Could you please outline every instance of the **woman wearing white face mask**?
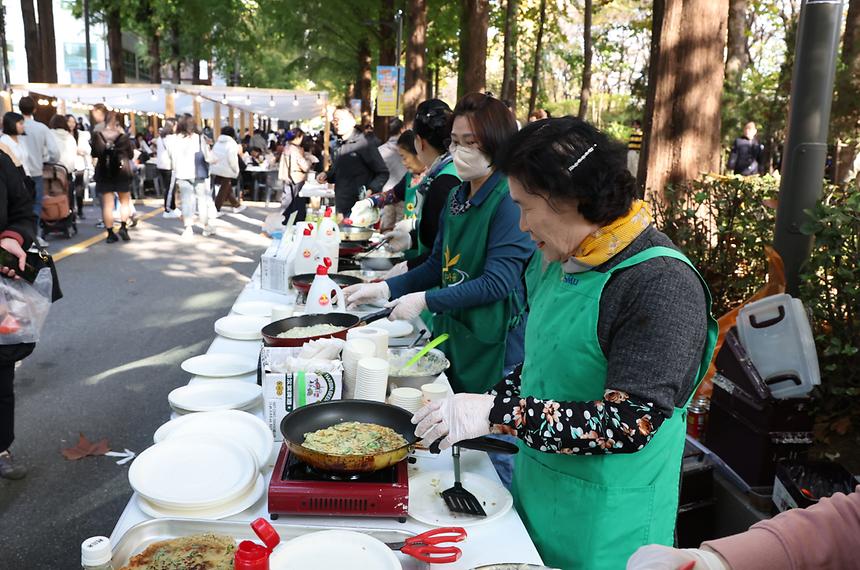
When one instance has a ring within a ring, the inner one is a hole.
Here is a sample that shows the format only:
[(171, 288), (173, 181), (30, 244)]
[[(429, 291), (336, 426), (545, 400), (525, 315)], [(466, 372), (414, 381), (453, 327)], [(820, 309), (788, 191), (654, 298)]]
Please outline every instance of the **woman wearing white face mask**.
[(391, 319), (415, 319), (425, 308), (434, 313), (432, 326), (434, 335), (449, 333), (452, 339), (441, 346), (452, 364), (448, 374), (456, 392), (485, 392), (503, 377), (504, 372), (522, 361), (525, 315), (523, 271), (534, 250), (533, 242), (518, 227), (518, 211), (508, 192), (507, 178), (493, 168), (493, 157), (505, 140), (517, 131), (513, 117), (500, 100), (481, 93), (472, 93), (461, 99), (454, 110), (450, 150), (457, 173), (464, 182), (452, 190), (440, 218), (438, 233), (429, 258), (421, 265), (402, 275), (377, 283), (354, 286), (345, 290), (348, 303), (352, 306), (380, 299), (393, 299)]

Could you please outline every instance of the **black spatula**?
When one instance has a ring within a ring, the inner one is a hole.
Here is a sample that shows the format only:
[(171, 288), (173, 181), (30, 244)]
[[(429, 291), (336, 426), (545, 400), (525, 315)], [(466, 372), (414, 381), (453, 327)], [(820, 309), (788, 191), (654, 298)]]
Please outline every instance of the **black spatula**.
[(459, 447), (455, 445), (452, 450), (454, 465), (454, 486), (442, 492), (442, 497), (451, 512), (456, 513), (470, 514), (476, 516), (487, 516), (479, 500), (462, 486), (460, 468), (460, 451)]

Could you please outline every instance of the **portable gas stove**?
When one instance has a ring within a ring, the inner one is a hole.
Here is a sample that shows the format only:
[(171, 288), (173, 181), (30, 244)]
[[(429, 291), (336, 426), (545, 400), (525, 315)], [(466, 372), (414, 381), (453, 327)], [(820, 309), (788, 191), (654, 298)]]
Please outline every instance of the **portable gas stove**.
[(352, 476), (328, 473), (316, 470), (292, 456), (286, 445), (282, 444), (268, 488), (268, 509), (272, 520), (277, 520), (280, 515), (296, 514), (315, 515), (393, 517), (405, 523), (408, 505), (408, 472), (407, 465), (413, 458), (406, 459), (393, 466), (375, 472), (357, 474)]

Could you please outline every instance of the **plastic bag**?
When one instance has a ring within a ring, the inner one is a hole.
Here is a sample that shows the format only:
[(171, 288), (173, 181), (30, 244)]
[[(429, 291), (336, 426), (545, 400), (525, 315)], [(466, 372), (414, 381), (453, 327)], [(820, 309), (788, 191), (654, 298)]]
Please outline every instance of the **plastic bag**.
[(23, 279), (0, 278), (0, 345), (7, 345), (38, 342), (44, 324), (51, 306), (52, 282), (52, 276), (49, 268), (42, 268), (32, 284)]

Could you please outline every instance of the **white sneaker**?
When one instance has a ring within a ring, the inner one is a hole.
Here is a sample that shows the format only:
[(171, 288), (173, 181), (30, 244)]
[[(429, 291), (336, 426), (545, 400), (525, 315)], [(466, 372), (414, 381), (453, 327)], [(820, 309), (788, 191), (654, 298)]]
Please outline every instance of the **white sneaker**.
[(172, 219), (181, 217), (181, 212), (175, 209), (173, 210), (167, 211), (167, 210), (163, 212), (163, 218)]
[(211, 236), (211, 235), (215, 234), (215, 230), (214, 228), (210, 226), (205, 226), (201, 234), (205, 237)]
[(243, 204), (238, 207), (234, 207), (233, 210), (234, 213), (240, 213), (246, 210), (247, 208), (247, 206)]
[(193, 228), (190, 226), (185, 228), (183, 232), (181, 237), (183, 241), (189, 241), (193, 240), (194, 236)]

